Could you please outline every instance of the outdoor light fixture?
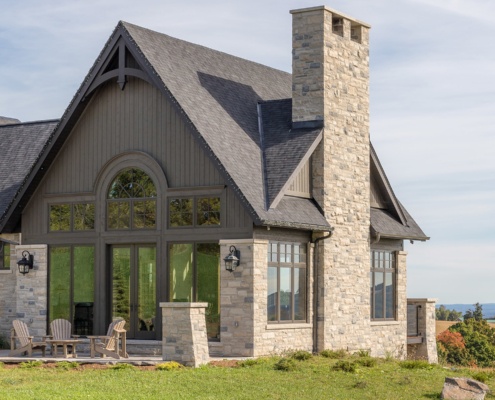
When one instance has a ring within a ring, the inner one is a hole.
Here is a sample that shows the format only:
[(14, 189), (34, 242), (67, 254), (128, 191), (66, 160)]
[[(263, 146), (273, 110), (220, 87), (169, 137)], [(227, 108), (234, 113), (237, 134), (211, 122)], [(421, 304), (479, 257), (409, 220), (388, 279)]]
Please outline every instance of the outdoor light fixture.
[(236, 247), (232, 245), (229, 249), (230, 254), (225, 257), (224, 259), (225, 265), (225, 269), (230, 272), (233, 272), (238, 265), (239, 265), (240, 259), (240, 251), (236, 249)]
[(24, 275), (28, 273), (30, 269), (33, 269), (34, 258), (35, 257), (31, 254), (26, 250), (22, 252), (22, 259), (17, 262), (18, 268), (20, 273)]

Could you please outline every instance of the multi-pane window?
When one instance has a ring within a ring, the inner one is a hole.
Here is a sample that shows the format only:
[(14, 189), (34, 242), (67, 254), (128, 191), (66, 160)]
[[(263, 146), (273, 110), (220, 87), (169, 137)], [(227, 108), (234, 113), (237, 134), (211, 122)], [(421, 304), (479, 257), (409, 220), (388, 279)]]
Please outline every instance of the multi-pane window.
[(10, 264), (11, 246), (10, 244), (2, 241), (0, 241), (0, 269), (10, 269)]
[(152, 180), (146, 173), (139, 169), (135, 168), (129, 168), (120, 172), (110, 186), (107, 198), (107, 228), (113, 230), (146, 229), (154, 229), (156, 226), (156, 200), (157, 194), (155, 186)]
[(199, 197), (175, 198), (169, 198), (169, 226), (173, 228), (178, 227), (207, 226), (219, 226), (221, 223), (221, 204), (220, 197), (212, 197), (203, 196)]
[(94, 228), (95, 208), (94, 203), (64, 203), (60, 204), (51, 204), (49, 207), (49, 232), (60, 232), (83, 231), (93, 230)]
[(268, 284), (267, 307), (268, 322), (306, 322), (307, 299), (306, 276), (306, 245), (297, 243), (284, 243), (270, 242), (268, 248)]
[(94, 246), (51, 246), (49, 253), (49, 321), (61, 318), (69, 320), (74, 328), (74, 333), (86, 335), (92, 334), (93, 330), (94, 281)]
[(220, 246), (216, 243), (171, 243), (169, 246), (170, 276), (169, 274), (170, 301), (179, 302), (192, 302), (196, 301), (209, 303), (206, 312), (206, 321), (207, 335), (209, 339), (215, 339), (219, 337), (220, 321), (219, 294), (220, 281), (219, 277), (220, 263)]
[(375, 250), (371, 252), (370, 290), (371, 300), (371, 320), (394, 320), (396, 317), (396, 260), (395, 253), (390, 251), (377, 251)]

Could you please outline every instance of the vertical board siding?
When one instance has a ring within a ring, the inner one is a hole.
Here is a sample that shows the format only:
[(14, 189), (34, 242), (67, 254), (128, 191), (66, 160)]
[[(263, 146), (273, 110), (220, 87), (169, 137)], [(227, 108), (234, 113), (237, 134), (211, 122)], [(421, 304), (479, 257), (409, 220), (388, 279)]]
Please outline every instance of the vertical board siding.
[(310, 180), (311, 182), (310, 171), (310, 159), (304, 165), (296, 176), (288, 189), (287, 194), (296, 196), (311, 197), (311, 185)]
[[(155, 88), (144, 81), (131, 77), (123, 90), (113, 81), (99, 88), (78, 121), (25, 212), (27, 218), (23, 218), (23, 230), (28, 236), (46, 233), (46, 221), (42, 220), (42, 215), (46, 216), (43, 195), (60, 195), (84, 193), (94, 193), (96, 180), (103, 167), (114, 157), (126, 151), (139, 151), (147, 153), (159, 163), (165, 173), (169, 188), (224, 185), (224, 179), (191, 132), (169, 101)], [(234, 194), (228, 191), (226, 207), (229, 227), (241, 227), (252, 226), (252, 222)]]

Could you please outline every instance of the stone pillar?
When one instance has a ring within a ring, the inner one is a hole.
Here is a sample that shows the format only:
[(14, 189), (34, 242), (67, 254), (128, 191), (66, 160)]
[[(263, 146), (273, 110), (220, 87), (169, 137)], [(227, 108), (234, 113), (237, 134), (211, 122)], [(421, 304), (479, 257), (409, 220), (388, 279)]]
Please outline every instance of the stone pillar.
[(176, 361), (187, 366), (197, 367), (209, 362), (208, 340), (207, 342), (205, 310), (209, 304), (205, 303), (181, 303), (163, 302), (159, 304), (162, 309), (162, 327), (163, 331), (162, 348), (163, 360), (168, 361)]
[(369, 66), (368, 25), (323, 6), (290, 11), (293, 16), (293, 105), (292, 110), (293, 126), (305, 126), (319, 122), (323, 124), (323, 139), (313, 154), (313, 197), (317, 201), (334, 230), (331, 238), (320, 242), (318, 258), (318, 349), (369, 349), (372, 344), (370, 322), (369, 279), (370, 181), (369, 92)]
[(418, 313), (417, 317), (418, 333), (422, 339), (421, 343), (408, 344), (408, 356), (417, 359), (424, 359), (431, 363), (438, 363), (438, 358), (436, 338), (436, 322), (435, 311), (436, 299), (429, 298), (419, 299), (415, 299), (409, 298), (407, 301), (408, 306), (415, 305)]

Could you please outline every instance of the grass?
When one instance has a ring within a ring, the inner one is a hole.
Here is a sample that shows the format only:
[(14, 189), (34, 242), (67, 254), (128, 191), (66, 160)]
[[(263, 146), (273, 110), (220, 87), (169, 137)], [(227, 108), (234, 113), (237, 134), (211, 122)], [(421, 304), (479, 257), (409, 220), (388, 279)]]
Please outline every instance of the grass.
[[(230, 368), (209, 365), (194, 369), (189, 368), (145, 370), (127, 367), (99, 369), (76, 368), (66, 365), (50, 368), (43, 366), (32, 365), (28, 368), (12, 368), (4, 366), (0, 370), (0, 399), (101, 399), (105, 398), (120, 399), (257, 399), (401, 399), (438, 399), (446, 376), (481, 377), (489, 387), (495, 388), (495, 375), (493, 370), (448, 369), (437, 366), (426, 368), (421, 363), (406, 364), (378, 359), (373, 362), (360, 363), (359, 360), (369, 360), (369, 357), (347, 355), (344, 359), (340, 359), (318, 356), (300, 360), (292, 358), (271, 357), (241, 362), (239, 367)], [(277, 369), (282, 364), (281, 360), (290, 360), (289, 364), (294, 364), (295, 369)], [(495, 399), (494, 395), (487, 395), (487, 399)], [(355, 366), (347, 369), (348, 364)]]

